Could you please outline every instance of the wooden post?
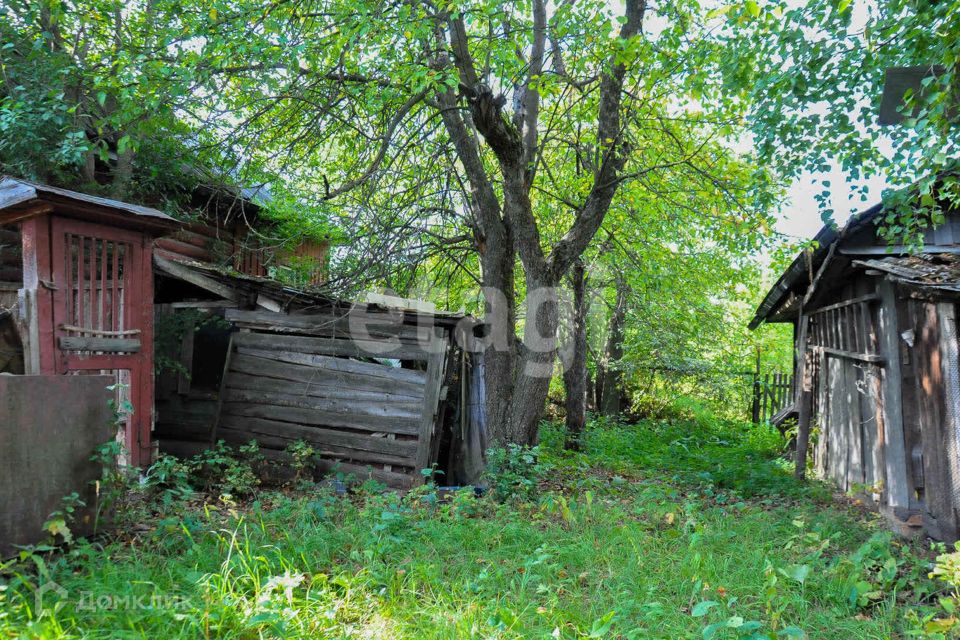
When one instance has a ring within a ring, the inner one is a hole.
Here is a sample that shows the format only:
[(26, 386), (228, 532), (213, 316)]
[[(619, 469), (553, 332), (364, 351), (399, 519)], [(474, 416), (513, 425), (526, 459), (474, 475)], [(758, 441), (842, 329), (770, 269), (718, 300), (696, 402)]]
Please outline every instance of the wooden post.
[(760, 350), (758, 346), (756, 349), (756, 361), (755, 370), (753, 374), (752, 397), (752, 424), (760, 424), (760, 405), (761, 399), (760, 395), (761, 391), (760, 380)]
[(798, 425), (796, 441), (796, 452), (795, 477), (802, 480), (805, 476), (812, 408), (812, 377), (811, 354), (808, 348), (808, 332), (809, 318), (801, 307), (800, 314), (798, 344)]
[(878, 283), (877, 292), (881, 298), (878, 333), (880, 340), (880, 352), (886, 358), (882, 373), (883, 413), (884, 432), (883, 437), (885, 471), (884, 484), (887, 505), (892, 508), (909, 507), (909, 492), (907, 480), (906, 449), (903, 424), (900, 340), (897, 317), (896, 294), (893, 284), (885, 279)]

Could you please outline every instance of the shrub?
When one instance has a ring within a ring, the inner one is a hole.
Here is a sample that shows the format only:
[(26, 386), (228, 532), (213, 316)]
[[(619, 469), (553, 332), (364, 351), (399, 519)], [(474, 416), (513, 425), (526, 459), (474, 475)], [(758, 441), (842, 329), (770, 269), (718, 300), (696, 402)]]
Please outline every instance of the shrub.
[(541, 461), (539, 447), (526, 447), (511, 443), (505, 448), (490, 448), (487, 453), (487, 468), (485, 476), (495, 498), (502, 501), (513, 500), (529, 500), (535, 496), (538, 484), (547, 470), (547, 465)]

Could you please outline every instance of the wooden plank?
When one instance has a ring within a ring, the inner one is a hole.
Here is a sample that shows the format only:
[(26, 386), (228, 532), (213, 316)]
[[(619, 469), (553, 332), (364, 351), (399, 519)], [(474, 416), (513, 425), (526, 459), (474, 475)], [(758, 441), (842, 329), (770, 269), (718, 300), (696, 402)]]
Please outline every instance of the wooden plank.
[[(863, 392), (860, 396), (860, 412), (862, 424), (863, 442), (863, 465), (864, 483), (871, 487), (877, 486), (881, 479), (882, 451), (880, 447), (881, 438), (880, 429), (881, 425), (877, 418), (879, 406), (879, 387), (880, 377), (878, 368), (874, 366), (865, 366), (863, 370)], [(872, 496), (874, 500), (880, 499), (879, 493), (873, 492)]]
[(882, 364), (886, 361), (885, 356), (873, 354), (858, 353), (845, 350), (826, 347), (821, 347), (822, 351), (835, 357), (843, 359), (854, 360), (867, 363), (878, 364)]
[(892, 508), (909, 508), (909, 498), (902, 404), (899, 341), (899, 325), (897, 318), (896, 298), (893, 284), (884, 280), (878, 283), (877, 290), (881, 300), (878, 316), (878, 333), (880, 341), (880, 354), (885, 357), (882, 372), (883, 418), (884, 431), (883, 438), (884, 462), (884, 482), (886, 504)]
[(281, 362), (276, 360), (258, 357), (239, 352), (234, 355), (231, 367), (231, 372), (303, 383), (318, 387), (337, 387), (362, 391), (377, 391), (399, 395), (422, 397), (424, 384), (403, 379), (384, 376), (372, 376), (355, 372), (321, 368)]
[(848, 475), (848, 487), (865, 484), (864, 464), (863, 427), (862, 418), (860, 409), (861, 405), (862, 391), (860, 368), (852, 362), (846, 361), (844, 365), (845, 373), (845, 383), (851, 396), (848, 407), (849, 420)]
[(830, 384), (828, 370), (826, 364), (825, 357), (822, 352), (816, 351), (814, 355), (816, 400), (814, 414), (812, 422), (818, 426), (821, 434), (817, 441), (815, 453), (815, 470), (819, 478), (827, 477), (829, 413), (829, 394)]
[(835, 485), (843, 489), (843, 462), (846, 454), (843, 445), (844, 416), (843, 407), (844, 402), (840, 360), (831, 357), (826, 360), (831, 384), (829, 401), (830, 413), (827, 421), (828, 429), (827, 433), (828, 441), (828, 460), (827, 464), (828, 476)]
[(340, 460), (356, 463), (365, 464), (389, 465), (395, 467), (412, 467), (413, 458), (405, 458), (388, 453), (371, 452), (340, 447), (327, 443), (315, 441), (308, 437), (291, 438), (281, 434), (273, 435), (254, 433), (244, 430), (236, 430), (222, 424), (220, 431), (220, 439), (232, 445), (241, 445), (255, 439), (262, 448), (280, 450), (284, 450), (291, 444), (297, 441), (305, 441), (313, 447), (317, 456), (335, 461)]
[(252, 332), (247, 334), (244, 345), (255, 348), (321, 355), (363, 358), (380, 358), (421, 361), (427, 360), (429, 355), (423, 347), (379, 340), (345, 339), (268, 334)]
[(944, 495), (944, 513), (938, 519), (941, 536), (946, 539), (952, 541), (960, 537), (960, 523), (957, 519), (960, 506), (960, 357), (958, 345), (956, 309), (955, 304), (942, 302), (935, 305), (936, 315), (939, 321), (939, 337), (938, 350), (941, 366), (941, 391), (943, 398), (943, 414), (938, 428), (941, 434), (942, 488)]
[(267, 311), (238, 309), (227, 312), (226, 319), (240, 326), (280, 333), (288, 333), (326, 337), (354, 337), (364, 340), (375, 340), (381, 338), (395, 338), (404, 343), (413, 343), (425, 349), (429, 345), (432, 333), (432, 327), (405, 324), (403, 314), (373, 313), (358, 309), (349, 309), (342, 312), (299, 314), (286, 314)]
[(414, 419), (420, 415), (422, 402), (411, 398), (405, 402), (361, 402), (353, 398), (333, 398), (327, 395), (299, 395), (273, 392), (267, 393), (257, 390), (227, 388), (224, 393), (224, 402), (251, 403), (261, 403), (281, 407), (293, 407), (379, 418), (386, 420), (403, 419)]
[(387, 418), (353, 412), (349, 413), (291, 406), (267, 404), (269, 400), (265, 398), (256, 403), (225, 402), (222, 409), (221, 421), (227, 415), (270, 419), (297, 424), (345, 428), (366, 431), (418, 435), (420, 430), (420, 418), (395, 417)]
[(239, 353), (288, 363), (365, 376), (387, 378), (393, 380), (409, 382), (424, 385), (427, 377), (426, 372), (398, 367), (386, 364), (353, 361), (347, 359), (275, 348), (271, 349), (261, 348), (265, 346), (286, 346), (288, 341), (276, 336), (253, 333), (236, 334), (235, 343)]
[[(448, 339), (445, 333), (438, 329), (431, 345), (431, 351), (427, 369), (427, 377), (418, 438), (419, 444), (416, 460), (416, 473), (431, 466), (430, 455), (432, 448), (432, 438), (435, 430), (439, 399), (442, 383), (444, 377), (448, 353)], [(417, 478), (423, 480), (422, 475)]]
[(141, 339), (123, 338), (75, 337), (61, 336), (58, 340), (60, 350), (68, 351), (85, 351), (131, 353), (138, 353), (141, 349)]
[(351, 388), (335, 383), (324, 385), (309, 383), (296, 382), (241, 373), (232, 370), (227, 381), (227, 388), (234, 389), (260, 391), (266, 394), (275, 393), (284, 393), (295, 396), (319, 396), (334, 399), (349, 400), (354, 402), (389, 403), (394, 402), (422, 403), (423, 392), (402, 394), (359, 387)]
[(914, 305), (917, 329), (916, 343), (917, 402), (922, 449), (925, 513), (933, 522), (927, 526), (935, 527), (937, 534), (946, 523), (948, 529), (953, 519), (949, 467), (949, 463), (946, 459), (946, 420), (945, 391), (940, 343), (940, 328), (936, 305), (924, 302), (918, 302)]
[(154, 264), (162, 271), (174, 277), (189, 283), (234, 302), (238, 301), (238, 294), (233, 288), (190, 268), (163, 257), (154, 251), (153, 260)]
[[(341, 430), (293, 424), (265, 419), (230, 416), (225, 418), (221, 426), (226, 440), (226, 430), (230, 430), (243, 442), (253, 439), (282, 448), (298, 440), (303, 440), (318, 447), (326, 447), (327, 451), (335, 455), (344, 455), (366, 462), (376, 461), (385, 464), (393, 464), (412, 467), (417, 447), (417, 440), (389, 439), (385, 436), (376, 436), (369, 433), (360, 433)], [(273, 440), (261, 440), (261, 438), (270, 438)]]

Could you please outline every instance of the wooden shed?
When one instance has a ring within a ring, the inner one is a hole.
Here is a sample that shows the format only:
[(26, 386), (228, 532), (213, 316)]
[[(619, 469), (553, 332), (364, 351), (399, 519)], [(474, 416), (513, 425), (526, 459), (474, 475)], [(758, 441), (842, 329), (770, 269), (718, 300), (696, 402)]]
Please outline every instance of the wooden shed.
[(795, 400), (774, 419), (780, 421), (808, 412), (813, 434), (812, 447), (816, 471), (843, 490), (872, 500), (897, 526), (922, 527), (930, 536), (951, 541), (960, 537), (960, 375), (957, 334), (957, 305), (960, 298), (960, 212), (949, 213), (944, 224), (925, 233), (923, 253), (911, 253), (905, 246), (891, 246), (877, 234), (877, 224), (885, 211), (880, 204), (852, 218), (843, 229), (826, 226), (816, 235), (816, 248), (798, 256), (765, 297), (751, 323), (751, 329), (764, 322), (790, 322), (795, 327)]
[(173, 230), (177, 222), (157, 210), (7, 177), (0, 183), (0, 373), (50, 375), (110, 373), (120, 384), (117, 392), (134, 407), (126, 426), (126, 447), (133, 465), (150, 463), (153, 401), (153, 276), (151, 260), (154, 237)]
[(264, 189), (260, 191), (222, 185), (216, 186), (201, 182), (191, 193), (190, 207), (195, 213), (193, 219), (182, 221), (177, 230), (156, 242), (155, 254), (170, 260), (188, 260), (231, 270), (244, 274), (263, 277), (270, 275), (270, 271), (296, 273), (302, 280), (301, 284), (307, 286), (322, 286), (327, 280), (327, 266), (330, 244), (328, 240), (306, 237), (293, 244), (281, 241), (277, 236), (276, 223), (264, 216), (260, 200), (270, 198)]
[(482, 382), (475, 370), (480, 356), (464, 348), (473, 339), (474, 320), (462, 314), (431, 312), (343, 300), (284, 285), (274, 280), (219, 269), (211, 265), (157, 256), (157, 326), (182, 329), (162, 359), (177, 364), (158, 374), (156, 439), (162, 452), (191, 456), (221, 439), (234, 446), (256, 439), (267, 456), (281, 457), (283, 450), (298, 439), (310, 443), (320, 456), (320, 470), (341, 472), (359, 479), (371, 477), (393, 487), (407, 487), (422, 481), (421, 470), (436, 466), (444, 473), (440, 481), (466, 483), (475, 480), (482, 465), (484, 435)]

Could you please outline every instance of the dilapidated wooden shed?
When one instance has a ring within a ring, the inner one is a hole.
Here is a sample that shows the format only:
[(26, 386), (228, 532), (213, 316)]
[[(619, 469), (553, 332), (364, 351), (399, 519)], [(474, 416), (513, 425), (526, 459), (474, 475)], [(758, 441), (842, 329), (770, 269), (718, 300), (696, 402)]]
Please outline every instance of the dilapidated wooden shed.
[(933, 537), (953, 541), (960, 537), (960, 365), (958, 358), (957, 305), (960, 298), (960, 212), (950, 211), (944, 224), (925, 232), (923, 252), (916, 253), (903, 246), (892, 246), (876, 232), (885, 208), (880, 204), (852, 218), (843, 229), (826, 226), (816, 235), (816, 248), (800, 254), (767, 294), (751, 323), (752, 328), (764, 322), (786, 322), (794, 324), (796, 382), (793, 402), (774, 419), (778, 421), (803, 416), (805, 404), (813, 430), (813, 450), (816, 471), (848, 492), (869, 497), (896, 524), (922, 528)]
[(443, 472), (442, 481), (473, 482), (482, 467), (483, 442), (482, 383), (476, 369), (479, 357), (463, 347), (472, 341), (475, 321), (464, 314), (427, 311), (343, 300), (287, 286), (273, 280), (223, 270), (209, 264), (155, 257), (157, 272), (157, 327), (161, 336), (168, 325), (180, 329), (173, 343), (161, 340), (169, 351), (160, 359), (177, 363), (158, 374), (156, 437), (161, 452), (192, 455), (221, 439), (236, 446), (255, 439), (268, 455), (276, 456), (297, 439), (306, 441), (320, 454), (319, 468), (363, 478), (372, 477), (394, 487), (407, 487), (422, 481), (421, 470), (435, 467)]

